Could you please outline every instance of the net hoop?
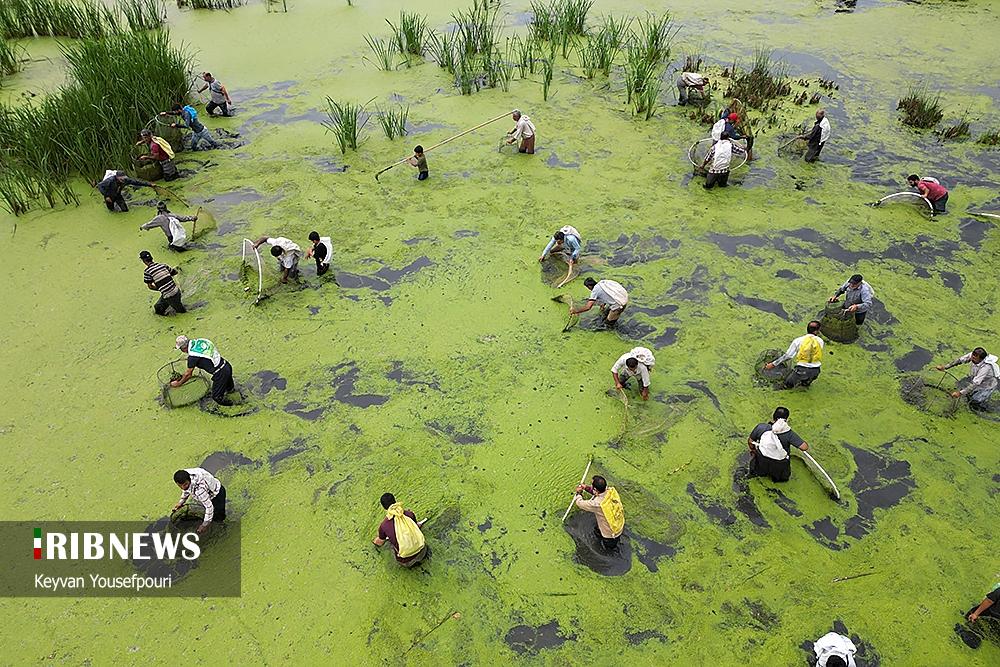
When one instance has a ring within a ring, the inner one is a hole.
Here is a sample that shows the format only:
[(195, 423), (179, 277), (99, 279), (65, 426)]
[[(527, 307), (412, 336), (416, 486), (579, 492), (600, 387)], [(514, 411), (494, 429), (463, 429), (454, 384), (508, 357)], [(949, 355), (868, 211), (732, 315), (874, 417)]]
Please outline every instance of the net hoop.
[(263, 274), (261, 256), (251, 240), (244, 238), (242, 244), (242, 250), (241, 265), (246, 266), (248, 259), (248, 255), (252, 255), (257, 266), (258, 278), (258, 291), (255, 304), (259, 302), (262, 298), (262, 286)]
[(932, 216), (934, 213), (933, 206), (930, 201), (918, 193), (910, 192), (897, 192), (889, 195), (878, 200), (875, 204), (876, 207), (890, 201), (917, 201), (913, 198), (919, 199), (924, 205), (921, 209), (925, 208)]
[[(703, 145), (709, 147), (715, 143), (711, 136), (694, 142), (688, 150), (688, 158), (693, 166), (700, 168), (703, 162), (695, 160), (699, 151), (699, 147)], [(747, 154), (741, 155), (734, 155), (734, 159), (730, 166), (730, 172), (747, 164)], [(746, 151), (745, 142), (742, 144), (737, 144)], [(736, 165), (736, 158), (743, 159)], [(707, 147), (705, 152), (707, 153)]]

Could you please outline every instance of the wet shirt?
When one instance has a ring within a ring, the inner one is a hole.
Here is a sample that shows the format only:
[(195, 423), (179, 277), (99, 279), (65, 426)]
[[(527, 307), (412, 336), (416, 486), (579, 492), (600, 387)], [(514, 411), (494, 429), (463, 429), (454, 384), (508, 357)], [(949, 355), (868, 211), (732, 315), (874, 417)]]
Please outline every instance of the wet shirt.
[[(609, 280), (601, 280), (594, 287), (588, 299), (596, 302), (601, 305), (611, 307), (624, 307), (628, 302), (627, 293), (623, 286), (615, 281)], [(621, 298), (616, 298), (613, 294), (620, 294)]]
[(279, 264), (284, 268), (289, 269), (293, 268), (298, 261), (301, 251), (300, 247), (296, 244), (288, 239), (283, 237), (270, 237), (265, 240), (268, 245), (281, 248), (283, 252), (278, 258)]
[(187, 490), (183, 490), (179, 501), (182, 505), (189, 497), (193, 497), (202, 504), (205, 509), (204, 523), (210, 523), (214, 516), (214, 507), (211, 500), (218, 494), (222, 487), (221, 482), (209, 472), (202, 468), (191, 468), (186, 470), (190, 476), (190, 485)]
[(585, 500), (582, 496), (577, 495), (575, 501), (576, 506), (580, 509), (594, 514), (599, 531), (604, 538), (610, 539), (620, 536), (621, 532), (615, 534), (612, 530), (608, 522), (600, 505), (606, 496), (606, 492), (595, 495), (591, 499)]
[(631, 351), (620, 356), (611, 369), (613, 373), (615, 373), (626, 378), (635, 377), (639, 377), (643, 388), (648, 388), (650, 385), (650, 377), (648, 367), (640, 361), (637, 365), (635, 370), (629, 368), (626, 363), (629, 358), (635, 358), (635, 354)]
[[(789, 452), (791, 447), (799, 447), (805, 441), (792, 430), (781, 433), (776, 433), (777, 438), (787, 453)], [(754, 428), (749, 437), (751, 441), (758, 443), (763, 434), (771, 430), (772, 425), (769, 423), (760, 423)]]
[[(581, 245), (580, 241), (575, 235), (569, 234), (564, 234), (564, 238), (562, 244), (564, 249), (574, 261), (578, 259), (581, 249)], [(550, 240), (543, 251), (543, 256), (547, 256), (557, 242), (553, 236)]]
[(522, 115), (517, 121), (512, 138), (516, 140), (522, 138), (530, 138), (534, 136), (535, 132), (535, 128), (530, 119), (526, 116)]
[(196, 368), (200, 369), (212, 375), (226, 364), (226, 360), (220, 356), (220, 360), (218, 366), (214, 365), (211, 359), (204, 357), (189, 355), (187, 361), (187, 368), (191, 369)]
[(825, 144), (829, 137), (831, 130), (830, 122), (825, 118), (817, 122), (816, 122), (808, 138), (808, 143), (815, 145)]
[(699, 73), (683, 72), (680, 78), (685, 86), (701, 88), (705, 85), (705, 77)]
[(860, 285), (856, 288), (852, 287), (849, 282), (845, 282), (837, 291), (837, 295), (845, 294), (845, 307), (849, 307), (853, 305), (858, 305), (857, 312), (867, 312), (871, 307), (874, 294), (873, 289), (866, 281), (862, 281)]
[(174, 281), (172, 276), (176, 275), (177, 271), (161, 263), (153, 263), (144, 269), (144, 282), (148, 285), (152, 285), (160, 292), (163, 297), (171, 297), (179, 293), (179, 289)]
[[(786, 352), (772, 363), (777, 366), (790, 359), (796, 359), (803, 343), (810, 337), (815, 338), (821, 350), (824, 348), (824, 341), (813, 334), (807, 334), (793, 340)], [(816, 368), (821, 368), (821, 362), (797, 362), (796, 365), (805, 367)]]
[(198, 133), (204, 130), (205, 127), (197, 118), (196, 112), (189, 106), (184, 106), (181, 111), (181, 116), (183, 120), (183, 124), (190, 128), (193, 132)]
[(922, 180), (917, 183), (917, 190), (930, 201), (933, 202), (938, 200), (949, 194), (948, 190), (938, 183)]
[(223, 84), (215, 78), (209, 85), (209, 89), (211, 102), (218, 104), (222, 104), (227, 101), (223, 92)]
[(103, 180), (97, 184), (97, 189), (106, 197), (114, 198), (120, 194), (124, 186), (130, 185), (135, 186), (145, 186), (150, 185), (146, 182), (127, 177), (126, 176), (120, 184), (115, 176), (112, 176)]
[(709, 152), (708, 157), (712, 159), (712, 164), (708, 171), (711, 173), (724, 173), (729, 171), (733, 154), (743, 155), (747, 152), (737, 145), (728, 140), (721, 140), (713, 145)]
[(149, 145), (148, 145), (151, 157), (158, 161), (165, 161), (170, 159), (170, 157), (160, 145), (155, 141), (151, 141)]
[[(379, 539), (384, 540), (388, 540), (392, 546), (398, 562), (405, 563), (409, 562), (419, 554), (405, 558), (400, 558), (398, 554), (399, 549), (393, 519), (386, 517), (379, 526), (378, 535)], [(404, 515), (416, 522), (416, 514), (411, 510), (404, 510)]]
[(419, 173), (427, 173), (429, 170), (427, 164), (427, 160), (425, 154), (420, 154), (419, 156), (415, 155), (415, 165), (418, 169)]
[(948, 364), (945, 368), (949, 368), (966, 363), (970, 363), (969, 372), (970, 384), (959, 392), (964, 395), (972, 391), (978, 391), (994, 389), (998, 386), (997, 366), (997, 357), (989, 354), (982, 362), (977, 363), (972, 360), (971, 352)]
[(196, 219), (192, 216), (188, 216), (178, 215), (167, 211), (156, 216), (148, 222), (140, 226), (140, 230), (149, 230), (158, 227), (169, 237), (170, 235), (170, 218), (174, 218), (180, 222), (189, 222)]

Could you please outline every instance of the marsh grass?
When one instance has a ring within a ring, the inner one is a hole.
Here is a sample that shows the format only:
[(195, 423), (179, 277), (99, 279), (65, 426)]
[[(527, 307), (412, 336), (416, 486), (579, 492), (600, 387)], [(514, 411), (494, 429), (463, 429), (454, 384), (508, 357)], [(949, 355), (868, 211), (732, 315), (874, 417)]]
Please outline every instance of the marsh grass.
[(981, 135), (975, 142), (979, 144), (989, 146), (996, 146), (1000, 145), (1000, 129), (992, 129)]
[(408, 117), (409, 106), (396, 105), (394, 108), (382, 109), (377, 105), (375, 107), (378, 121), (386, 137), (391, 140), (404, 136), (408, 133), (406, 128)]
[(943, 140), (960, 140), (970, 138), (970, 124), (966, 114), (959, 120), (943, 128), (937, 132), (938, 136)]
[(428, 51), (432, 59), (441, 67), (454, 74), (456, 67), (455, 47), (453, 33), (437, 33), (431, 30), (428, 35)]
[(426, 53), (428, 46), (428, 30), (426, 17), (413, 13), (404, 11), (400, 12), (399, 24), (397, 25), (386, 19), (386, 21), (393, 30), (396, 50), (402, 55), (422, 57)]
[(500, 41), (501, 27), (499, 12), (499, 6), (491, 7), (488, 2), (476, 1), (470, 8), (454, 12), (451, 16), (456, 27), (454, 35), (456, 47), (460, 53), (469, 56), (489, 54)]
[(529, 73), (533, 75), (535, 68), (535, 43), (531, 37), (523, 39), (517, 35), (513, 35), (508, 43), (508, 49), (509, 59), (514, 63), (518, 70), (519, 76), (523, 80)]
[[(177, 4), (178, 8), (183, 8), (211, 10), (223, 10), (228, 11), (245, 5), (247, 0), (177, 0)], [(270, 12), (270, 0), (267, 0), (268, 8)]]
[(397, 46), (395, 41), (384, 39), (370, 35), (365, 35), (364, 39), (372, 52), (372, 59), (365, 55), (364, 59), (375, 65), (377, 69), (384, 71), (391, 71), (396, 69), (395, 57), (397, 52)]
[(638, 50), (641, 56), (651, 64), (664, 65), (670, 60), (672, 42), (680, 28), (674, 24), (669, 13), (659, 15), (648, 14), (637, 20), (629, 44), (630, 50)]
[(105, 37), (131, 31), (156, 28), (163, 23), (165, 13), (160, 0), (118, 0), (112, 7), (97, 0), (4, 0), (0, 5), (0, 33), (9, 38), (19, 38), (41, 36), (87, 38)]
[(328, 120), (322, 122), (323, 126), (334, 135), (342, 153), (345, 154), (348, 149), (356, 151), (362, 131), (367, 124), (370, 118), (365, 109), (364, 105), (353, 103), (340, 103), (327, 96), (327, 112)]
[(543, 57), (541, 62), (542, 66), (543, 100), (547, 102), (554, 76), (554, 72), (556, 55), (556, 44), (551, 41), (549, 52)]
[(911, 88), (905, 96), (898, 101), (897, 110), (902, 112), (902, 123), (912, 127), (922, 129), (929, 129), (935, 126), (943, 117), (943, 108), (941, 104), (941, 93), (932, 94), (924, 88)]
[(1, 195), (8, 206), (12, 200), (28, 206), (43, 201), (52, 207), (59, 200), (68, 203), (76, 200), (67, 181), (74, 175), (81, 175), (93, 182), (103, 175), (105, 169), (128, 165), (137, 134), (158, 112), (169, 108), (173, 102), (184, 100), (189, 87), (190, 56), (172, 46), (167, 31), (129, 32), (100, 39), (89, 38), (62, 44), (61, 48), (68, 65), (68, 83), (32, 107), (0, 105), (0, 164), (4, 173), (0, 181)]
[(791, 85), (788, 79), (788, 68), (784, 62), (774, 59), (772, 50), (764, 47), (756, 47), (749, 70), (741, 68), (738, 62), (734, 62), (730, 71), (730, 86), (725, 96), (739, 99), (748, 107), (766, 111), (772, 101), (791, 94)]
[(15, 73), (21, 69), (21, 50), (13, 43), (7, 40), (0, 33), (0, 77), (10, 75)]

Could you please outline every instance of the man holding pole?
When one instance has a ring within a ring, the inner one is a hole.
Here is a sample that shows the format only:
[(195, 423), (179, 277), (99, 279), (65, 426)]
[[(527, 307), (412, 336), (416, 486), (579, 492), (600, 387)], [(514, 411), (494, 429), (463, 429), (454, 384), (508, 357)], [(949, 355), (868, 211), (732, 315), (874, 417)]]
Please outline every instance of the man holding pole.
[(528, 116), (522, 114), (520, 110), (516, 109), (512, 111), (512, 118), (516, 124), (514, 128), (508, 132), (507, 144), (512, 144), (520, 140), (518, 151), (519, 153), (534, 154), (535, 142), (535, 127)]
[[(576, 488), (575, 505), (580, 509), (594, 514), (596, 522), (594, 530), (595, 534), (606, 549), (612, 550), (617, 547), (624, 529), (625, 519), (622, 505), (618, 493), (614, 487), (609, 488), (604, 477), (597, 475), (593, 477), (591, 485), (580, 484)], [(584, 500), (583, 495), (584, 491), (592, 496), (589, 500)]]

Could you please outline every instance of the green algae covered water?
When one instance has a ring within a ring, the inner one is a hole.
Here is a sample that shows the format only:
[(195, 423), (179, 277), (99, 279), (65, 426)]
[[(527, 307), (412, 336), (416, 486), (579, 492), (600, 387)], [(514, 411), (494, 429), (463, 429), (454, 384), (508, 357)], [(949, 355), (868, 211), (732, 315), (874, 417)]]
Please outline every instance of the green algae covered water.
[[(848, 13), (831, 0), (734, 3), (679, 0), (667, 6), (682, 29), (674, 52), (701, 51), (712, 74), (761, 43), (775, 49), (797, 79), (833, 79), (840, 88), (824, 98), (834, 135), (815, 166), (777, 155), (777, 127), (757, 138), (758, 161), (734, 174), (735, 188), (705, 192), (691, 175), (685, 150), (708, 131), (676, 110), (668, 74), (659, 112), (648, 122), (629, 115), (619, 74), (593, 83), (579, 77), (576, 57), (560, 61), (547, 103), (537, 78), (463, 97), (433, 62), (381, 73), (365, 61), (364, 33), (384, 35), (402, 7), (422, 13), (440, 30), (465, 3), (290, 0), (288, 14), (269, 14), (257, 3), (228, 13), (169, 10), (169, 28), (232, 92), (237, 116), (207, 124), (240, 133), (241, 146), (179, 158), (189, 175), (171, 187), (216, 221), (185, 255), (169, 255), (159, 232), (137, 231), (154, 213), (147, 191), (136, 192), (129, 214), (110, 215), (82, 183), (83, 206), (3, 218), (5, 372), (0, 429), (8, 491), (0, 503), (5, 519), (155, 520), (177, 500), (172, 471), (200, 464), (219, 472), (243, 529), (242, 597), (235, 599), (4, 600), (3, 646), (9, 663), (155, 663), (562, 664), (603, 661), (666, 665), (804, 664), (808, 643), (835, 627), (858, 638), (867, 665), (992, 665), (1000, 661), (997, 643), (969, 649), (954, 629), (997, 580), (998, 424), (962, 409), (949, 419), (920, 411), (900, 397), (901, 380), (981, 345), (997, 349), (997, 227), (965, 211), (998, 211), (999, 153), (969, 142), (943, 143), (899, 125), (894, 103), (915, 82), (943, 91), (947, 122), (968, 112), (975, 135), (997, 125), (998, 13), (990, 1), (912, 3), (862, 0)], [(839, 284), (858, 271), (875, 287), (878, 304), (855, 345), (828, 344), (821, 378), (807, 391), (777, 393), (753, 381), (761, 351), (786, 347)], [(155, 377), (180, 333), (210, 337), (232, 363), (252, 414), (228, 419), (191, 407), (166, 410)], [(551, 232), (566, 223), (583, 233), (587, 272), (625, 284), (632, 302), (616, 331), (593, 331), (591, 312), (565, 334), (566, 308), (552, 296), (586, 297), (581, 278), (556, 291), (561, 266), (539, 267), (536, 259)], [(279, 287), (272, 260), (265, 263), (264, 302), (254, 307), (239, 281), (241, 240), (267, 234), (304, 240), (312, 229), (333, 237), (336, 286), (303, 261), (303, 284)], [(779, 404), (841, 490), (835, 503), (797, 460), (788, 484), (744, 479), (746, 435)], [(563, 513), (589, 457), (621, 494), (627, 519), (626, 558), (608, 559), (589, 548), (589, 516)], [(342, 156), (323, 126), (325, 99), (409, 104), (411, 135), (390, 143), (372, 120), (359, 151)], [(385, 490), (425, 517), (431, 560), (410, 572), (371, 546)], [(517, 106), (539, 127), (534, 157), (497, 152), (505, 120), (427, 154), (432, 177), (421, 183), (405, 164), (373, 180), (376, 169)], [(142, 249), (179, 266), (188, 315), (155, 318), (136, 254)], [(909, 172), (937, 176), (951, 189), (950, 214), (932, 219), (906, 206), (872, 209), (862, 204), (903, 188)], [(657, 354), (650, 401), (630, 397), (627, 425), (608, 372), (619, 355), (640, 344)], [(52, 89), (63, 76), (54, 40), (23, 42), (35, 61), (0, 90), (14, 104)], [(590, 14), (638, 15), (660, 4), (598, 0)], [(507, 33), (525, 32), (529, 6), (517, 1), (502, 8)], [(785, 104), (777, 113), (785, 126), (810, 119), (816, 107)]]

